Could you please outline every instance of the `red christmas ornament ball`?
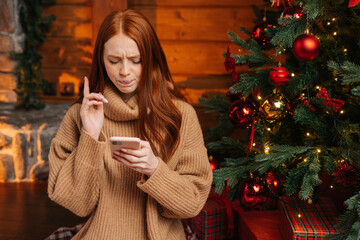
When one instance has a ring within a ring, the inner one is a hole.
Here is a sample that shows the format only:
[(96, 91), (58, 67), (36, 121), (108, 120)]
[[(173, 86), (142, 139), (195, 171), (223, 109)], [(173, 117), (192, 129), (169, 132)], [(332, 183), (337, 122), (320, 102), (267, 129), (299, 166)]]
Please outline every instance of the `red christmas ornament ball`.
[(257, 116), (257, 109), (252, 102), (251, 102), (247, 99), (240, 99), (234, 102), (233, 102), (231, 106), (230, 105), (229, 116), (231, 122), (237, 126), (244, 128), (250, 127), (254, 122)]
[(295, 40), (293, 44), (293, 52), (296, 58), (300, 60), (301, 61), (309, 61), (314, 59), (319, 55), (320, 49), (320, 43), (319, 41), (314, 35), (310, 34), (303, 34), (298, 36)]
[(284, 67), (273, 67), (269, 74), (269, 77), (272, 83), (276, 85), (282, 85), (286, 84), (286, 83), (290, 78), (289, 79), (289, 74), (288, 70)]
[(243, 180), (244, 181), (240, 184), (239, 191), (239, 198), (241, 203), (245, 206), (254, 208), (259, 207), (267, 201), (269, 196), (269, 188), (267, 187), (266, 180), (262, 178), (250, 178)]
[(252, 38), (261, 46), (264, 47), (268, 47), (270, 44), (270, 38), (265, 35), (265, 31), (266, 31), (268, 27), (272, 27), (272, 25), (271, 25), (265, 21), (261, 21), (254, 26), (252, 34)]
[(212, 170), (213, 171), (217, 169), (218, 168), (218, 164), (217, 161), (214, 160), (212, 156), (209, 157), (210, 166)]

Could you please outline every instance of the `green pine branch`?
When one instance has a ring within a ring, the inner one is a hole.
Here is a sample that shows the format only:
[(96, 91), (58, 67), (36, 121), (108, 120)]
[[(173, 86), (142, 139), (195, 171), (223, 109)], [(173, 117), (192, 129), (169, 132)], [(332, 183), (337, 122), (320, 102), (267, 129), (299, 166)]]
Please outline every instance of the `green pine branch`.
[(339, 216), (337, 226), (336, 224), (336, 229), (338, 230), (336, 234), (328, 236), (326, 239), (337, 240), (358, 240), (360, 237), (360, 192), (358, 192), (353, 196), (344, 202), (347, 207), (347, 211)]
[(314, 191), (314, 188), (320, 185), (322, 181), (321, 181), (319, 176), (321, 169), (321, 165), (318, 159), (314, 159), (309, 165), (309, 167), (307, 171), (304, 176), (301, 187), (299, 193), (299, 197), (303, 200), (305, 200), (310, 199)]
[(206, 145), (207, 149), (218, 152), (224, 154), (231, 153), (231, 155), (229, 156), (236, 155), (240, 155), (246, 152), (246, 149), (241, 142), (232, 138), (228, 137), (224, 137), (219, 141), (211, 142)]
[(272, 145), (271, 147), (270, 145), (270, 150), (269, 154), (260, 154), (256, 155), (255, 160), (257, 164), (254, 166), (253, 170), (257, 171), (261, 174), (263, 174), (272, 168), (278, 168), (280, 167), (287, 162), (291, 161), (294, 157), (296, 155), (301, 155), (305, 153), (314, 147), (300, 146), (278, 145)]
[(260, 89), (264, 95), (265, 93), (271, 94), (271, 89), (269, 81), (269, 71), (271, 70), (265, 69), (257, 69), (254, 74), (243, 73), (245, 74), (240, 74), (239, 77), (240, 81), (239, 81), (235, 84), (229, 88), (229, 91), (233, 93), (240, 92), (246, 97), (247, 97), (251, 94), (253, 89)]
[[(227, 180), (229, 185), (229, 186), (233, 186), (241, 180), (246, 178), (249, 176), (249, 172), (247, 168), (248, 167), (241, 166), (237, 166), (239, 167), (223, 167), (215, 170), (213, 174), (213, 182), (215, 186), (215, 192), (219, 194), (220, 193), (221, 193), (226, 185)], [(232, 162), (235, 159), (231, 159)]]
[(323, 5), (321, 1), (313, 0), (298, 0), (294, 5), (304, 4), (303, 10), (303, 14), (304, 12), (306, 14), (305, 18), (306, 17), (308, 21), (316, 20), (316, 18), (317, 18), (323, 14)]
[(205, 107), (204, 113), (214, 113), (214, 118), (218, 120), (218, 124), (213, 127), (208, 129), (208, 135), (205, 139), (206, 142), (215, 141), (219, 139), (224, 136), (229, 136), (235, 127), (229, 120), (228, 114), (229, 114), (228, 110), (229, 110), (231, 104), (225, 96), (217, 95), (209, 99), (205, 98), (199, 98), (198, 100), (199, 104)]
[(275, 47), (276, 45), (277, 52), (278, 54), (283, 52), (284, 49), (291, 48), (296, 37), (304, 33), (306, 29), (306, 19), (300, 18), (302, 19), (290, 20), (284, 20), (280, 23), (284, 25), (279, 26), (276, 28), (269, 28), (267, 31), (268, 35), (271, 36), (271, 42)]
[[(233, 54), (230, 56), (234, 57), (235, 61), (237, 65), (249, 65), (250, 67), (254, 67), (266, 65), (275, 65), (276, 63), (269, 55), (264, 52), (258, 44), (257, 42), (252, 39), (247, 40), (247, 41), (240, 38), (237, 34), (232, 31), (231, 30), (228, 34), (228, 35), (231, 41), (239, 46), (244, 49), (250, 52), (250, 54), (245, 54), (241, 55)], [(227, 54), (225, 53), (222, 55), (224, 56)]]
[(16, 69), (19, 74), (20, 79), (17, 88), (18, 98), (17, 103), (17, 107), (26, 109), (35, 108), (43, 108), (45, 105), (38, 100), (37, 95), (43, 89), (45, 82), (41, 70), (41, 55), (37, 52), (37, 48), (46, 40), (46, 34), (49, 30), (49, 24), (55, 20), (55, 16), (42, 17), (43, 4), (51, 4), (55, 3), (55, 0), (27, 0), (20, 8), (19, 12), (22, 28), (25, 33), (25, 46), (23, 52), (13, 52), (9, 55), (17, 62)]
[(341, 77), (343, 84), (347, 84), (360, 83), (360, 66), (352, 62), (348, 61), (346, 61), (341, 64), (337, 63), (334, 61), (328, 61), (328, 66), (331, 70), (336, 71), (336, 74)]

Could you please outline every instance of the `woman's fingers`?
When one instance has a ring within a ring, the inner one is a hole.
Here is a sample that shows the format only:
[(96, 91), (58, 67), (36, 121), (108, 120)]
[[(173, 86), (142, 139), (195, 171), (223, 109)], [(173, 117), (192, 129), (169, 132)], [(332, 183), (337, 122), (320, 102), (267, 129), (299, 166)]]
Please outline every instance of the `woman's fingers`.
[(106, 103), (108, 103), (108, 101), (103, 95), (99, 93), (100, 94), (96, 93), (91, 93), (87, 95), (84, 99), (89, 100), (94, 100)]
[(114, 160), (116, 160), (120, 162), (134, 170), (147, 175), (150, 176), (154, 173), (157, 167), (159, 161), (155, 156), (153, 152), (149, 143), (149, 142), (145, 141), (141, 141), (141, 149), (139, 150), (124, 148), (118, 151), (115, 151), (112, 156)]
[(84, 79), (84, 83), (83, 94), (85, 98), (87, 95), (89, 95), (90, 92), (89, 87), (89, 82), (87, 77), (85, 75)]
[(100, 93), (90, 93), (89, 85), (89, 81), (87, 77), (84, 77), (84, 88), (83, 92), (84, 96), (84, 100), (95, 100), (100, 101), (106, 103), (108, 103), (108, 100)]

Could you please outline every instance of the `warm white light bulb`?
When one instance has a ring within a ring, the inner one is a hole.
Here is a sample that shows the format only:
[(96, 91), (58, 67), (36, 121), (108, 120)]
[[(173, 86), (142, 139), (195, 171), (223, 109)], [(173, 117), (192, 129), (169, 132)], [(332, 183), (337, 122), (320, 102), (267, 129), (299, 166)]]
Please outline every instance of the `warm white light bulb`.
[(282, 104), (281, 102), (275, 102), (274, 104), (276, 108), (280, 108)]

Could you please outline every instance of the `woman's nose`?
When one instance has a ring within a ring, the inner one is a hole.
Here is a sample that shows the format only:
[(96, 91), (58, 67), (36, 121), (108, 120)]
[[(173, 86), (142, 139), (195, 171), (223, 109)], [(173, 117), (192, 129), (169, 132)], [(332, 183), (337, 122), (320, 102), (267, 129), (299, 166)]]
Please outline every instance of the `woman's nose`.
[(129, 74), (129, 69), (127, 61), (123, 61), (121, 65), (120, 66), (120, 75), (121, 75), (125, 76)]

